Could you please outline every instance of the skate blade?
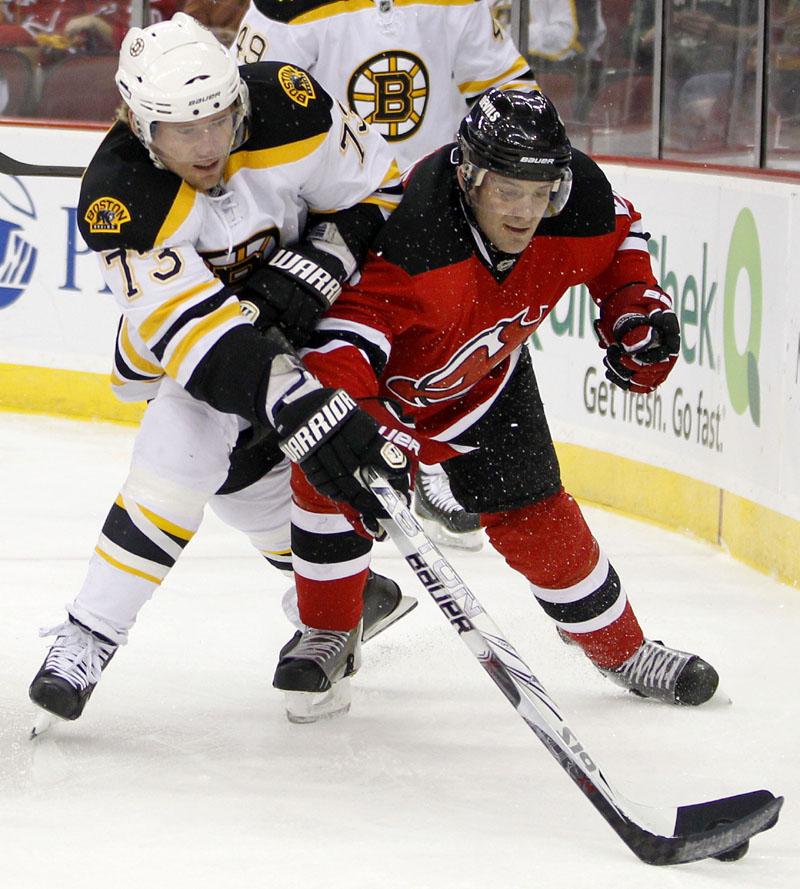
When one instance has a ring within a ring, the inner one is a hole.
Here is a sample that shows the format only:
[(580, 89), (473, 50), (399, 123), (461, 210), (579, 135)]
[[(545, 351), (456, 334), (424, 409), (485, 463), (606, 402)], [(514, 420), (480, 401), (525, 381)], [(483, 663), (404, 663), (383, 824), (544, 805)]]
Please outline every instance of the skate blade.
[(416, 517), (422, 526), (430, 540), (437, 545), (441, 545), (469, 551), (479, 551), (483, 545), (483, 536), (482, 529), (466, 532), (458, 533), (450, 531), (437, 522), (417, 516)]
[(718, 708), (730, 706), (733, 704), (733, 700), (721, 686), (718, 686), (715, 692), (710, 699), (700, 706), (704, 709), (711, 708)]
[(351, 703), (351, 693), (349, 676), (334, 683), (328, 692), (313, 693), (293, 691), (284, 691), (287, 720), (292, 723), (299, 724), (311, 723), (324, 719), (328, 719), (343, 715), (349, 711)]
[(402, 618), (416, 607), (418, 603), (417, 599), (413, 597), (402, 595), (400, 601), (392, 612), (388, 614), (369, 628), (365, 627), (362, 637), (362, 642), (367, 642)]
[(34, 717), (34, 723), (28, 739), (33, 740), (41, 736), (52, 729), (56, 722), (60, 721), (58, 717), (46, 711), (38, 709)]
[[(365, 627), (362, 637), (362, 642), (367, 642), (399, 620), (415, 608), (419, 601), (414, 597), (402, 595), (399, 603), (395, 606), (394, 610), (369, 628)], [(289, 621), (298, 630), (305, 631), (307, 628), (300, 618), (295, 587), (293, 585), (284, 595), (282, 601), (282, 610)]]

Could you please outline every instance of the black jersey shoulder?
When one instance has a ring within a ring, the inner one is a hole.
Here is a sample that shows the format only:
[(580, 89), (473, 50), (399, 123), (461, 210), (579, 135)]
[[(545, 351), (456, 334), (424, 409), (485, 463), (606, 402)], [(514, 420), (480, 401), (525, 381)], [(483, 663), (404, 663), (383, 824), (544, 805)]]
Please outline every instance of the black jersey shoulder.
[(261, 14), (270, 19), (283, 23), (290, 23), (295, 19), (310, 12), (321, 11), (328, 7), (339, 7), (339, 10), (331, 9), (329, 15), (334, 15), (341, 11), (341, 0), (291, 0), (287, 2), (283, 0), (255, 0), (254, 6)]
[[(373, 0), (353, 0), (343, 3), (339, 0), (287, 0), (254, 0), (255, 7), (264, 16), (280, 23), (289, 24), (311, 13), (316, 13), (315, 18), (332, 17), (373, 7)], [(461, 0), (444, 0), (444, 6), (449, 2), (458, 2), (461, 6)], [(442, 0), (438, 0), (440, 6)]]
[(277, 147), (327, 133), (330, 129), (332, 121), (331, 111), (333, 100), (320, 84), (305, 70), (289, 63), (269, 61), (243, 65), (239, 72), (249, 88), (251, 112), (249, 137), (240, 150), (257, 150)]
[(595, 161), (580, 151), (573, 148), (570, 166), (573, 178), (572, 189), (566, 206), (558, 216), (543, 219), (536, 231), (536, 237), (546, 236), (567, 237), (591, 237), (612, 233), (615, 229), (616, 221), (614, 200), (610, 183)]
[(460, 190), (451, 158), (455, 144), (449, 144), (441, 148), (418, 163), (405, 185), (402, 199), (381, 230), (372, 248), (386, 259), (404, 269), (409, 275), (416, 275), (466, 260), (474, 253), (474, 241), (460, 203)]
[(89, 248), (96, 251), (120, 248), (140, 250), (150, 250), (180, 189), (182, 180), (171, 172), (156, 168), (147, 151), (125, 123), (119, 121), (109, 131), (91, 161), (83, 177), (78, 206), (78, 227)]

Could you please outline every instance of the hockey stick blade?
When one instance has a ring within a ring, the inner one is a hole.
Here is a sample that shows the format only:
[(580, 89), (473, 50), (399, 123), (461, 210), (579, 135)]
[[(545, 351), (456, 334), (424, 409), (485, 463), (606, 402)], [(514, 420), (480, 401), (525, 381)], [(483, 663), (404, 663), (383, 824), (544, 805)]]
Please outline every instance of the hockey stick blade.
[(84, 174), (85, 167), (43, 165), (24, 163), (0, 152), (0, 173), (8, 175), (28, 177), (35, 176), (41, 176), (67, 178), (79, 178)]
[(371, 467), (362, 471), (363, 480), (389, 516), (381, 523), (417, 577), (481, 665), (530, 728), (615, 832), (642, 861), (654, 865), (680, 864), (712, 857), (741, 858), (751, 837), (776, 823), (783, 799), (763, 790), (687, 806), (654, 808), (635, 803), (615, 790), (563, 717), (557, 705), (452, 566), (430, 539), (390, 484)]

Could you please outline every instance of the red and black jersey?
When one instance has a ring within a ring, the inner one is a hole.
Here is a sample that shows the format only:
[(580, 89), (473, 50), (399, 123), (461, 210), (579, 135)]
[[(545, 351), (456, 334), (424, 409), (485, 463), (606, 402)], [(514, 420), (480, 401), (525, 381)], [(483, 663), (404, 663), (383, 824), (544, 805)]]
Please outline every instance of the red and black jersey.
[(399, 402), (403, 412), (413, 417), (419, 434), (446, 443), (462, 433), (486, 412), (507, 381), (527, 338), (534, 332), (569, 287), (585, 283), (597, 304), (631, 281), (655, 284), (640, 216), (629, 202), (614, 193), (601, 169), (582, 152), (572, 151), (573, 187), (568, 203), (560, 215), (542, 220), (528, 247), (520, 255), (496, 254), (471, 222), (457, 182), (452, 144), (422, 160), (408, 177), (402, 202), (381, 231), (356, 286), (347, 288), (323, 319), (305, 361), (325, 384), (341, 386), (358, 398), (379, 396)]

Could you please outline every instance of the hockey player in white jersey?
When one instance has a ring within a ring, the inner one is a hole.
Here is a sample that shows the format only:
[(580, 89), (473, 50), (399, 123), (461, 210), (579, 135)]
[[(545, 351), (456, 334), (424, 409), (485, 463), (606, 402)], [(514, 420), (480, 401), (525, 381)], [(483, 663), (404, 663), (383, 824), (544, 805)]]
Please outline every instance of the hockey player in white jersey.
[[(412, 0), (398, 4), (390, 0), (352, 0), (345, 4), (332, 0), (253, 0), (241, 22), (233, 50), (241, 64), (269, 59), (288, 61), (305, 68), (333, 94), (342, 99), (389, 142), (403, 168), (452, 140), (469, 104), (487, 88), (538, 88), (533, 73), (506, 32), (496, 21), (486, 0)], [(439, 467), (428, 466), (416, 474), (415, 508), (435, 542), (473, 550), (481, 548), (478, 516), (464, 510), (452, 494), (447, 477)]]
[[(150, 401), (136, 438), (130, 472), (105, 521), (84, 582), (63, 623), (48, 633), (57, 637), (29, 690), (34, 703), (65, 720), (78, 718), (109, 660), (126, 640), (138, 614), (198, 528), (208, 501), (225, 521), (244, 532), (274, 566), (289, 571), (289, 469), (274, 429), (278, 420), (289, 433), (285, 412), (299, 380), (325, 400), (328, 395), (299, 365), (285, 337), (298, 346), (365, 256), (367, 245), (399, 198), (397, 166), (388, 145), (298, 66), (270, 62), (239, 68), (225, 48), (192, 18), (179, 12), (172, 20), (129, 31), (122, 45), (117, 80), (125, 109), (98, 149), (83, 178), (78, 212), (81, 234), (98, 256), (105, 279), (122, 312), (112, 382), (121, 398)], [(329, 443), (368, 454), (390, 474), (406, 459), (378, 433), (378, 425), (356, 410), (349, 424), (335, 430)], [(392, 581), (371, 574), (363, 639), (375, 634), (414, 605)]]
[(402, 167), (407, 166), (453, 139), (470, 102), (490, 86), (519, 88), (536, 85), (531, 70), (508, 35), (494, 19), (486, 0), (414, 0), (400, 4), (390, 0), (353, 0), (345, 4), (332, 0), (297, 0), (289, 4), (276, 0), (253, 0), (241, 22), (233, 50), (240, 64), (271, 59), (289, 61), (306, 69), (334, 95), (343, 100), (390, 143)]

